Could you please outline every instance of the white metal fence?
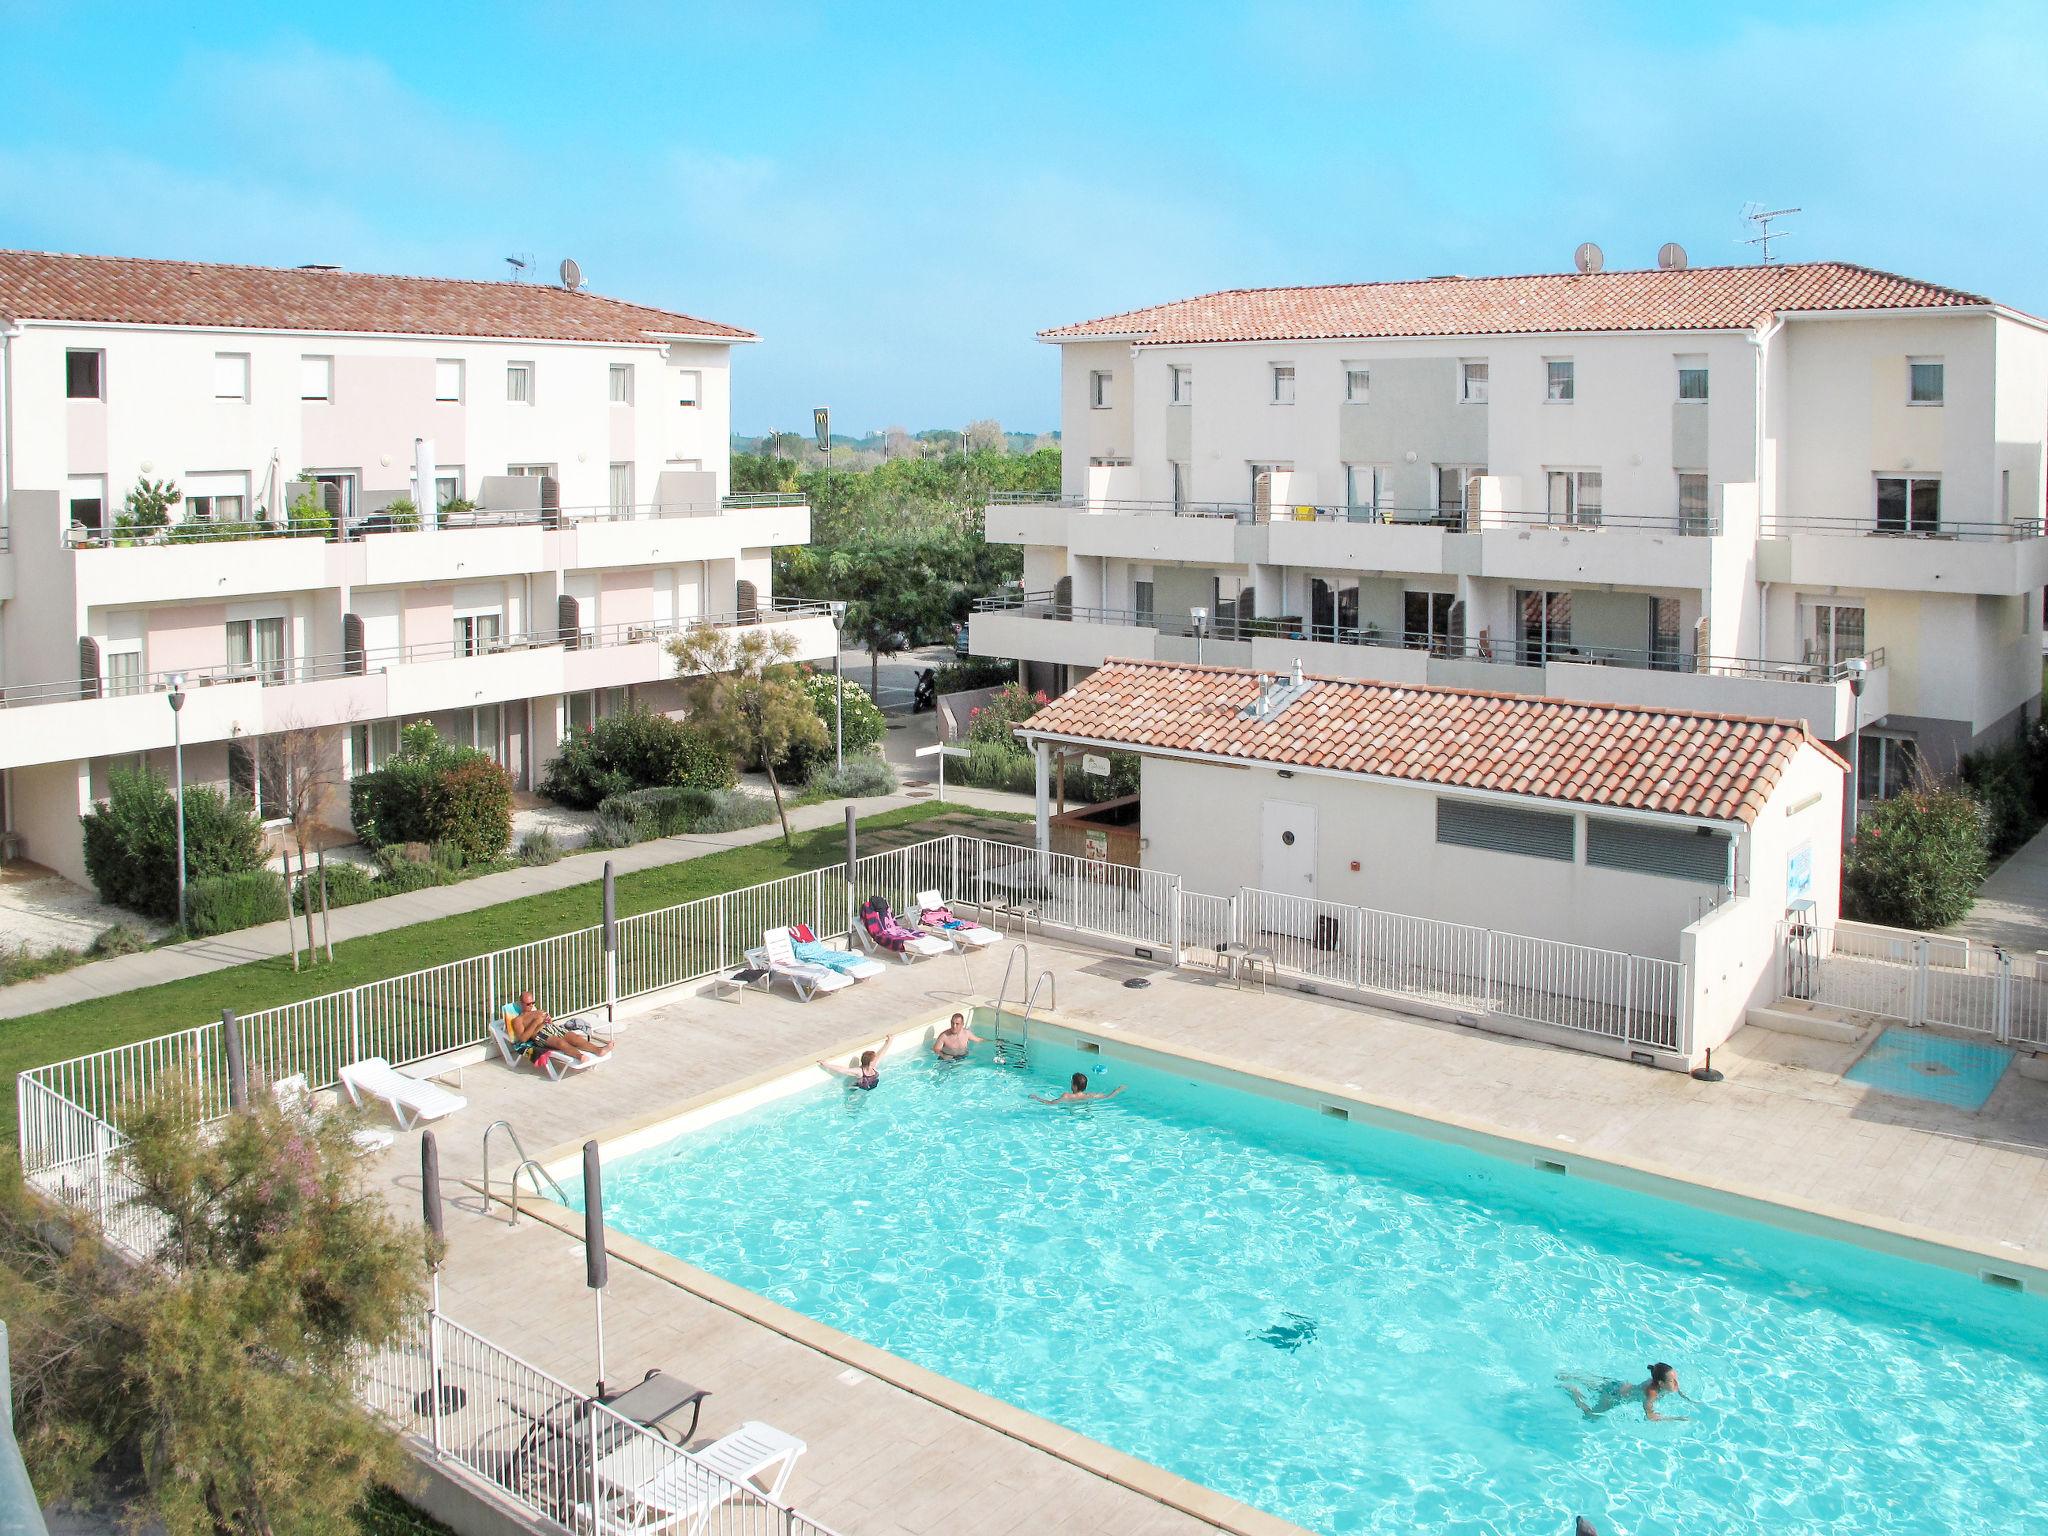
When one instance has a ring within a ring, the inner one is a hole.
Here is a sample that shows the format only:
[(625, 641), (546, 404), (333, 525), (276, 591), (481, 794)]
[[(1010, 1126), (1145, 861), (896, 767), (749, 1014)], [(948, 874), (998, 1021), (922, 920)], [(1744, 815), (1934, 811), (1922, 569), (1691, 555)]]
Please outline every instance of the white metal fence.
[(529, 1513), (578, 1536), (651, 1536), (655, 1533), (703, 1532), (705, 1536), (834, 1536), (830, 1530), (773, 1501), (749, 1484), (733, 1481), (650, 1430), (626, 1420), (553, 1376), (444, 1317), (426, 1316), (368, 1364), (358, 1377), (364, 1403), (393, 1427), (423, 1444), (435, 1458), (511, 1499)]
[(2036, 1047), (2048, 1046), (2048, 970), (2040, 953), (2013, 953), (1996, 946), (1980, 946), (1963, 939), (1850, 924), (1834, 926), (1782, 922), (1778, 929), (1781, 995), (1827, 1007), (1899, 1020), (1912, 1026), (1932, 1024), (1983, 1035), (1996, 1041)]

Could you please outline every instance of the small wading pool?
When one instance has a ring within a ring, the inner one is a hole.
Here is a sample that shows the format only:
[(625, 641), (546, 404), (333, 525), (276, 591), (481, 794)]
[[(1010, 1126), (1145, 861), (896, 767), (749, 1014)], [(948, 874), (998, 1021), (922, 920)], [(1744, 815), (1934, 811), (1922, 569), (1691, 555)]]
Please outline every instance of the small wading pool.
[[(1029, 1071), (991, 1066), (988, 1046), (956, 1066), (900, 1041), (873, 1093), (824, 1080), (682, 1134), (641, 1133), (607, 1163), (607, 1219), (619, 1231), (886, 1350), (1313, 1530), (1524, 1534), (1568, 1530), (1574, 1512), (1628, 1536), (2028, 1530), (2048, 1497), (2048, 1298), (1990, 1286), (1973, 1275), (1738, 1218), (1205, 1081), (1145, 1052), (1114, 1058), (1036, 1042)], [(1696, 1403), (1669, 1405), (1686, 1423), (1649, 1423), (1631, 1406), (1589, 1421), (1558, 1387), (1558, 1371), (1640, 1380), (1650, 1360), (1673, 1362)], [(1128, 1091), (1108, 1104), (1057, 1110), (1032, 1103), (1078, 1069)]]

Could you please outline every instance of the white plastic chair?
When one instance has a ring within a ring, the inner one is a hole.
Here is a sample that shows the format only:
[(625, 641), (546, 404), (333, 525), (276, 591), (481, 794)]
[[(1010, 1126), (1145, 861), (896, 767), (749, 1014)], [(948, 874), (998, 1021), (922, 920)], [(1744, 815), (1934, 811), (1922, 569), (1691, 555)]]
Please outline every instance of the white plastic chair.
[[(932, 927), (931, 932), (960, 946), (975, 948), (987, 947), (1001, 942), (1002, 935), (991, 927), (977, 926), (948, 928)], [(940, 909), (951, 910), (937, 889), (917, 892), (918, 915), (920, 926), (925, 926), (925, 913)]]
[[(285, 1114), (311, 1127), (323, 1117), (323, 1107), (311, 1091), (307, 1077), (301, 1073), (277, 1079), (270, 1085), (274, 1101)], [(395, 1132), (385, 1128), (371, 1126), (352, 1129), (351, 1142), (358, 1156), (368, 1155), (388, 1149), (395, 1141)]]
[(797, 960), (787, 927), (764, 930), (762, 952), (772, 977), (789, 982), (801, 1001), (808, 1002), (816, 994), (834, 992), (854, 985), (854, 979), (829, 968)]
[(490, 1035), (506, 1065), (516, 1071), (522, 1061), (544, 1073), (550, 1081), (558, 1082), (570, 1072), (586, 1070), (609, 1060), (609, 1056), (578, 1057), (543, 1045), (537, 1053), (515, 1049), (503, 1019), (489, 1021), (488, 1027)]
[[(795, 954), (794, 947), (797, 941), (793, 929), (776, 930), (789, 948), (791, 963), (836, 971), (856, 981), (886, 974), (886, 966), (876, 960), (851, 950), (843, 951), (851, 963), (841, 966), (826, 965), (822, 962), (803, 959)], [(778, 947), (771, 939), (770, 932), (764, 932), (764, 944), (771, 955), (778, 953)]]
[(401, 1130), (411, 1130), (416, 1124), (441, 1118), (466, 1108), (467, 1099), (434, 1083), (398, 1072), (385, 1058), (373, 1057), (342, 1067), (339, 1077), (352, 1102), (361, 1107), (367, 1098), (382, 1102), (391, 1111)]
[[(796, 1460), (807, 1450), (804, 1442), (772, 1426), (752, 1420), (696, 1452), (682, 1453), (640, 1482), (616, 1488), (626, 1518), (623, 1525), (634, 1536), (661, 1536), (683, 1528), (691, 1536), (702, 1533), (720, 1507), (751, 1489), (779, 1505)], [(765, 1485), (756, 1480), (773, 1469), (773, 1480)]]

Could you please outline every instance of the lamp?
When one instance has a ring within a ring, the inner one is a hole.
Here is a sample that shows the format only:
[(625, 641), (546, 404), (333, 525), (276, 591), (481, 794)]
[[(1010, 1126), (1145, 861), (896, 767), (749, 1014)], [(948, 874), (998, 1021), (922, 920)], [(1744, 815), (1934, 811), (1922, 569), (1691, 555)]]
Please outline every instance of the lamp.
[(168, 680), (169, 686), (168, 701), (173, 714), (177, 876), (177, 919), (181, 934), (185, 932), (187, 917), (187, 873), (182, 758), (182, 709), (186, 699), (183, 673), (172, 673)]
[(1845, 791), (1845, 815), (1844, 848), (1853, 839), (1856, 829), (1860, 781), (1860, 700), (1865, 686), (1869, 665), (1867, 657), (1857, 656), (1846, 660), (1843, 665), (1852, 696), (1852, 718), (1850, 762)]
[(844, 600), (832, 600), (828, 605), (835, 634), (834, 657), (835, 709), (834, 738), (835, 742), (835, 769), (843, 775), (843, 686), (841, 681), (842, 649), (841, 637), (848, 605)]

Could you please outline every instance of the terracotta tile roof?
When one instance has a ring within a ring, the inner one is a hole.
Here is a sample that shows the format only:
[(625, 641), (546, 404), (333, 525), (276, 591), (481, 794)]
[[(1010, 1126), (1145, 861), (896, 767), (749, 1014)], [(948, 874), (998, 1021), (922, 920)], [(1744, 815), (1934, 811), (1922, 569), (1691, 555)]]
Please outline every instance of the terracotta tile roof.
[(0, 251), (0, 315), (9, 319), (232, 327), (258, 329), (417, 334), (643, 344), (659, 336), (679, 333), (742, 341), (756, 339), (750, 331), (550, 284), (497, 282), (19, 251)]
[(1479, 277), (1223, 291), (1041, 331), (1045, 341), (1132, 338), (1142, 345), (1239, 341), (1471, 335), (1591, 331), (1746, 329), (1781, 311), (1986, 306), (1984, 297), (1848, 263), (1820, 263)]
[(1238, 712), (1260, 694), (1261, 673), (1246, 669), (1113, 659), (1016, 730), (1144, 750), (1148, 747), (1278, 765), (1331, 770), (1564, 801), (1748, 823), (1755, 818), (1800, 746), (1807, 743), (1841, 761), (1798, 722), (1583, 703), (1471, 690), (1314, 677), (1307, 692), (1267, 721), (1248, 719)]

